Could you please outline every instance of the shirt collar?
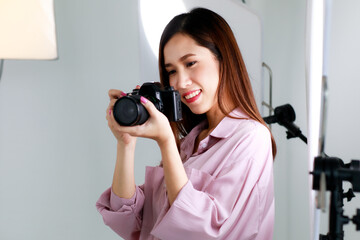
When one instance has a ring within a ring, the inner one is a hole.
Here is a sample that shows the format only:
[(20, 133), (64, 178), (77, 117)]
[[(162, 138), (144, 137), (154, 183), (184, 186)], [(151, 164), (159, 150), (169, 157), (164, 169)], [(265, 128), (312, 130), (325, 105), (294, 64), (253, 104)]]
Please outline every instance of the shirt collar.
[(238, 107), (231, 112), (230, 111), (229, 116), (225, 116), (216, 127), (210, 134), (210, 136), (218, 138), (226, 138), (229, 136), (233, 134), (233, 133), (236, 129), (234, 124), (239, 121), (237, 120), (240, 119), (249, 119), (249, 116), (242, 111)]
[[(239, 118), (244, 119), (250, 119), (244, 112), (237, 108), (233, 110), (233, 111), (229, 113), (230, 116), (226, 116), (224, 117), (216, 127), (210, 134), (209, 136), (217, 138), (226, 138), (232, 135), (236, 129), (235, 125)], [(182, 140), (181, 148), (181, 152), (182, 158), (187, 158), (192, 155), (193, 150), (196, 137), (198, 136), (201, 131), (207, 127), (207, 121), (205, 120), (200, 123), (192, 129), (188, 135)], [(235, 118), (229, 117), (231, 116)]]

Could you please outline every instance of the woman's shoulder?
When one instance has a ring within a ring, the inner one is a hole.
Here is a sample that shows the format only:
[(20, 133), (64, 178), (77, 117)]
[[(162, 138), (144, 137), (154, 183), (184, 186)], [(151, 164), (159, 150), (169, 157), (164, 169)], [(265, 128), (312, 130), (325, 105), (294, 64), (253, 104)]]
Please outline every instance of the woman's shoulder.
[(236, 163), (240, 161), (249, 161), (250, 165), (254, 164), (258, 165), (265, 164), (268, 162), (272, 162), (272, 151), (271, 134), (269, 129), (265, 125), (258, 121), (248, 118), (229, 118), (223, 123), (229, 130), (227, 138), (223, 141), (221, 147), (226, 149), (225, 153), (226, 152), (231, 153), (231, 158), (229, 158), (225, 166), (231, 166)]
[(249, 116), (239, 109), (235, 109), (227, 116), (222, 120), (214, 130), (211, 135), (215, 137), (222, 138), (240, 138), (248, 136), (270, 137), (270, 133), (268, 128), (258, 121), (250, 118)]

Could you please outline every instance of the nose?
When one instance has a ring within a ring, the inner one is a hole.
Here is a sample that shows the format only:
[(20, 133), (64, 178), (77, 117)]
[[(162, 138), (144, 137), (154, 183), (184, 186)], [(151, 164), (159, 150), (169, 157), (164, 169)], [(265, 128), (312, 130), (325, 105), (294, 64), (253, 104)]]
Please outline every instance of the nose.
[(178, 89), (184, 89), (191, 85), (192, 83), (190, 75), (185, 71), (178, 71), (176, 82), (176, 84), (175, 88)]

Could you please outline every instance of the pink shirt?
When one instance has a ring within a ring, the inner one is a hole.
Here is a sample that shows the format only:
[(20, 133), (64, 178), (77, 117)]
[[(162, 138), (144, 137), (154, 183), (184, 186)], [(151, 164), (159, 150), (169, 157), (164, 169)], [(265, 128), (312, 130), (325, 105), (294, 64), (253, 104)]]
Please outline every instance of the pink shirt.
[[(96, 205), (104, 220), (105, 224), (125, 239), (201, 240), (206, 239), (220, 239), (239, 240), (252, 239), (263, 240), (273, 239), (274, 214), (273, 167), (273, 161), (270, 135), (268, 129), (256, 121), (247, 119), (233, 119), (226, 116), (211, 133), (210, 135), (200, 142), (197, 152), (193, 154), (194, 142), (200, 131), (206, 127), (206, 123), (202, 123), (195, 127), (186, 137), (182, 143), (180, 155), (183, 161), (189, 180), (179, 193), (171, 208), (168, 202), (162, 167), (146, 167), (145, 185), (136, 186), (136, 192), (131, 199), (120, 198), (113, 193), (110, 188), (102, 194)], [(234, 110), (231, 114), (238, 117), (248, 117), (238, 110)]]

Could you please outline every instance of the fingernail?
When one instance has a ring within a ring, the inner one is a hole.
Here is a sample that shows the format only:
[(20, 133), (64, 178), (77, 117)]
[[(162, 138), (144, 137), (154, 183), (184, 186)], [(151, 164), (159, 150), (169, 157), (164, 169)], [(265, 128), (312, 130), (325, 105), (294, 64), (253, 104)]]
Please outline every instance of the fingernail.
[(144, 104), (146, 104), (148, 101), (145, 97), (141, 96), (140, 101)]
[(111, 115), (111, 110), (109, 110), (109, 115)]
[(140, 85), (137, 85), (136, 88), (140, 88)]
[(123, 96), (127, 96), (127, 94), (123, 92), (121, 92), (122, 97)]

